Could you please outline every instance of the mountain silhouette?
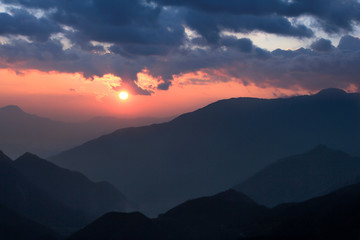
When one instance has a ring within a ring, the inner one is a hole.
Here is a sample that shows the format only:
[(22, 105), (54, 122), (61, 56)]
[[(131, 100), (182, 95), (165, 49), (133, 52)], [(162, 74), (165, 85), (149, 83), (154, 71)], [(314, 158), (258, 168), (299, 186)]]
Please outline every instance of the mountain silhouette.
[(323, 145), (320, 145), (315, 148), (303, 154), (292, 156), (279, 160), (257, 173), (249, 179), (233, 188), (244, 193), (259, 203), (271, 206), (286, 202), (297, 202), (306, 200), (318, 196), (323, 195), (339, 188), (355, 183), (360, 182), (360, 158), (352, 157), (341, 151), (333, 150)]
[(159, 228), (153, 221), (142, 214), (138, 212), (130, 213), (121, 213), (111, 212), (113, 213), (108, 213), (74, 234), (67, 239), (70, 240), (109, 240), (113, 239), (130, 240), (155, 239), (160, 240), (171, 239), (166, 236), (165, 230)]
[(93, 140), (48, 159), (59, 165), (69, 169), (80, 171), (95, 180), (106, 180), (112, 183), (140, 205), (142, 212), (153, 216), (188, 199), (215, 194), (236, 185), (279, 158), (304, 151), (318, 144), (324, 144), (335, 149), (340, 149), (352, 155), (360, 155), (360, 94), (343, 92), (339, 90), (329, 89), (314, 95), (274, 99), (241, 98), (224, 100), (216, 102), (196, 111), (182, 115), (170, 122), (143, 127), (122, 129)]
[(119, 239), (125, 239), (148, 240), (157, 239), (178, 240), (182, 239), (205, 240), (219, 239), (224, 240), (286, 240), (290, 239), (299, 240), (305, 239), (310, 240), (358, 240), (360, 235), (360, 184), (354, 184), (322, 196), (299, 203), (284, 204), (274, 208), (267, 208), (256, 203), (241, 193), (231, 190), (209, 197), (204, 197), (188, 201), (174, 208), (154, 219), (150, 219), (139, 213), (110, 213), (103, 216), (86, 227), (70, 236), (67, 240), (85, 240), (100, 239), (104, 240)]
[(255, 224), (257, 219), (258, 218), (267, 214), (269, 210), (265, 207), (261, 206), (243, 194), (233, 190), (229, 190), (209, 197), (203, 197), (196, 199), (187, 201), (166, 212), (165, 214), (161, 214), (156, 220), (163, 228), (170, 230), (168, 234), (177, 239), (205, 239), (209, 240), (224, 239), (236, 239), (237, 237), (242, 235), (242, 227), (248, 225)]
[(132, 119), (109, 117), (96, 117), (87, 121), (72, 123), (57, 121), (24, 112), (21, 108), (15, 105), (11, 105), (0, 108), (0, 148), (6, 153), (13, 158), (20, 156), (23, 152), (32, 152), (45, 157), (49, 156), (80, 144), (91, 139), (124, 127), (140, 126), (158, 122), (162, 122), (169, 119), (145, 118), (136, 118)]
[(64, 233), (68, 231), (73, 231), (89, 223), (92, 219), (84, 213), (72, 209), (59, 202), (58, 200), (51, 197), (45, 192), (42, 191), (32, 184), (30, 180), (23, 175), (17, 170), (12, 162), (5, 161), (1, 160), (0, 163), (0, 204), (18, 213), (27, 218), (60, 232)]
[(105, 215), (71, 236), (68, 240), (85, 240), (100, 239), (104, 240), (117, 239), (135, 239), (139, 240), (154, 239), (166, 239), (170, 240), (191, 239), (207, 240), (218, 239), (235, 239), (240, 236), (241, 228), (250, 224), (258, 217), (262, 216), (270, 210), (259, 205), (241, 193), (230, 190), (213, 196), (190, 200), (174, 208), (154, 219), (150, 219), (138, 212), (125, 214), (123, 213), (110, 213)]
[(92, 217), (96, 218), (107, 212), (114, 211), (126, 211), (131, 205), (122, 193), (117, 190), (114, 186), (106, 182), (95, 183), (91, 181), (86, 177), (80, 173), (61, 168), (37, 156), (30, 153), (26, 153), (14, 161), (14, 167), (29, 180), (29, 182), (35, 186), (40, 190), (46, 193), (52, 198), (73, 209), (83, 212)]
[(303, 239), (312, 240), (340, 240), (344, 239), (351, 240), (357, 240), (360, 236), (360, 184), (355, 184), (343, 188), (323, 196), (311, 199), (307, 201), (296, 204), (284, 204), (272, 209), (271, 214), (258, 220), (259, 224), (248, 228), (246, 232), (247, 237), (238, 239), (267, 240), (283, 240), (288, 239), (299, 240)]
[(10, 165), (12, 164), (12, 160), (0, 150), (0, 166), (4, 165), (5, 166)]
[(130, 204), (122, 194), (117, 189), (107, 182), (94, 183), (80, 173), (67, 170), (59, 167), (30, 153), (25, 154), (16, 160), (14, 162), (2, 152), (0, 150), (0, 205), (1, 205), (35, 222), (37, 222), (63, 235), (67, 235), (84, 226), (105, 213), (114, 210), (121, 211), (125, 211)]

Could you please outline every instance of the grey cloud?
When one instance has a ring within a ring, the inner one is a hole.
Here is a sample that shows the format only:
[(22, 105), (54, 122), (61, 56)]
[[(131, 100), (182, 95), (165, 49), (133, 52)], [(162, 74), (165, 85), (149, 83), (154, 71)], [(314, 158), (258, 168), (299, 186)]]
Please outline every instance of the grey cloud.
[(21, 35), (29, 37), (31, 40), (40, 41), (45, 41), (49, 38), (52, 33), (56, 33), (61, 31), (61, 28), (56, 24), (52, 22), (45, 18), (41, 18), (39, 19), (24, 10), (12, 9), (11, 15), (7, 13), (0, 13), (0, 35), (6, 36), (11, 35)]
[[(299, 86), (308, 89), (315, 90), (327, 87), (336, 87), (345, 88), (352, 84), (360, 88), (360, 81), (358, 77), (360, 73), (359, 67), (360, 63), (360, 40), (352, 37), (350, 41), (346, 41), (351, 37), (344, 37), (337, 48), (329, 52), (320, 52), (302, 48), (294, 51), (290, 50), (285, 51), (280, 49), (270, 52), (263, 49), (254, 47), (255, 49), (251, 54), (240, 51), (234, 47), (230, 47), (226, 50), (214, 49), (207, 51), (201, 50), (193, 51), (187, 54), (174, 56), (170, 61), (164, 62), (149, 67), (149, 70), (156, 75), (171, 76), (171, 74), (181, 74), (201, 70), (207, 70), (211, 77), (212, 81), (218, 81), (219, 79), (214, 70), (220, 71), (229, 77), (220, 81), (227, 81), (232, 77), (237, 78), (244, 83), (254, 83), (259, 86), (270, 86), (288, 88)], [(349, 47), (344, 47), (347, 42)], [(344, 50), (351, 48), (352, 51)], [(214, 72), (213, 76), (210, 72)]]
[(251, 52), (253, 49), (253, 44), (251, 40), (247, 38), (244, 38), (238, 39), (234, 37), (226, 37), (222, 39), (221, 40), (220, 44), (224, 46), (229, 47), (235, 48), (242, 52)]
[[(360, 87), (359, 75), (360, 71), (358, 67), (360, 63), (360, 39), (347, 36), (340, 41), (339, 46), (332, 51), (322, 52), (302, 48), (294, 51), (277, 50), (270, 52), (255, 46), (247, 39), (227, 39), (225, 49), (221, 47), (206, 49), (196, 49), (190, 50), (186, 49), (172, 53), (165, 58), (161, 56), (152, 56), (128, 58), (118, 54), (93, 54), (83, 51), (76, 46), (64, 51), (61, 44), (55, 41), (49, 41), (42, 43), (29, 43), (25, 41), (15, 40), (10, 44), (0, 45), (0, 62), (4, 68), (16, 66), (14, 70), (30, 69), (35, 68), (43, 71), (82, 72), (86, 77), (99, 76), (109, 73), (119, 76), (124, 80), (126, 86), (138, 94), (151, 94), (135, 85), (136, 74), (146, 67), (150, 74), (157, 77), (161, 76), (164, 81), (157, 89), (166, 90), (172, 85), (172, 76), (201, 70), (207, 72), (210, 76), (210, 81), (228, 81), (232, 78), (237, 78), (245, 84), (252, 82), (259, 86), (290, 87), (299, 86), (314, 90), (325, 87), (347, 87), (351, 84)], [(215, 73), (220, 71), (228, 77), (220, 77)], [(251, 52), (247, 51), (251, 45)], [(243, 44), (247, 46), (244, 51)]]
[(191, 0), (157, 0), (158, 3), (168, 6), (179, 6), (203, 12), (206, 12), (212, 15), (220, 14), (235, 15), (269, 16), (274, 15), (290, 17), (308, 16), (312, 16), (316, 18), (320, 26), (327, 32), (338, 32), (342, 30), (352, 31), (353, 27), (353, 22), (360, 22), (360, 3), (356, 0), (294, 0), (290, 1), (278, 0), (242, 0), (234, 1), (212, 0), (199, 0), (195, 1)]
[(340, 40), (338, 48), (342, 50), (345, 50), (356, 51), (360, 50), (360, 39), (352, 36), (345, 36)]
[(220, 40), (220, 35), (223, 30), (226, 30), (236, 32), (248, 33), (256, 30), (285, 36), (306, 37), (312, 37), (314, 34), (312, 30), (303, 25), (294, 25), (285, 17), (274, 15), (265, 16), (243, 15), (229, 15), (221, 13), (215, 15), (210, 13), (193, 10), (188, 10), (185, 16), (186, 24), (204, 37), (209, 43), (214, 44)]
[(331, 42), (330, 40), (321, 38), (321, 39), (318, 40), (312, 43), (310, 47), (311, 47), (312, 50), (319, 52), (326, 52), (330, 51), (334, 49), (334, 47)]
[(168, 90), (169, 88), (172, 84), (172, 82), (170, 81), (166, 81), (168, 82), (160, 83), (157, 88), (160, 90)]
[[(130, 89), (139, 94), (151, 94), (135, 85), (137, 74), (146, 67), (151, 75), (162, 78), (164, 82), (159, 85), (157, 89), (166, 90), (173, 84), (173, 76), (200, 70), (207, 72), (211, 77), (211, 81), (228, 81), (232, 76), (245, 83), (252, 82), (260, 86), (268, 84), (279, 87), (302, 86), (311, 89), (321, 86), (343, 87), (352, 84), (358, 86), (359, 39), (348, 36), (344, 37), (336, 49), (329, 40), (321, 39), (313, 43), (310, 49), (302, 48), (294, 51), (276, 50), (271, 52), (253, 45), (250, 39), (239, 39), (223, 36), (222, 31), (249, 33), (253, 31), (258, 31), (293, 37), (314, 37), (313, 30), (296, 21), (298, 16), (312, 16), (317, 20), (317, 24), (327, 32), (336, 33), (352, 30), (353, 24), (359, 22), (360, 4), (354, 0), (295, 0), (291, 1), (277, 0), (239, 0), (235, 1), (213, 0), (156, 0), (157, 5), (146, 5), (143, 1), (124, 0), (0, 0), (4, 3), (14, 4), (26, 8), (44, 9), (43, 18), (36, 18), (24, 10), (13, 10), (13, 15), (2, 13), (0, 17), (0, 35), (23, 35), (29, 37), (31, 43), (24, 41), (12, 39), (9, 44), (0, 45), (0, 67), (10, 67), (19, 71), (32, 68), (44, 71), (81, 72), (88, 78), (111, 73), (121, 77)], [(71, 48), (64, 50), (62, 45), (56, 40), (48, 39), (51, 34), (61, 32), (74, 44)], [(185, 38), (184, 25), (196, 31), (201, 35), (191, 39)], [(92, 41), (110, 44), (110, 53), (101, 45), (93, 46)], [(214, 70), (221, 71), (227, 74), (229, 78), (219, 77)], [(75, 31), (62, 30), (63, 25), (72, 27)], [(291, 21), (288, 17), (294, 17), (295, 21)]]

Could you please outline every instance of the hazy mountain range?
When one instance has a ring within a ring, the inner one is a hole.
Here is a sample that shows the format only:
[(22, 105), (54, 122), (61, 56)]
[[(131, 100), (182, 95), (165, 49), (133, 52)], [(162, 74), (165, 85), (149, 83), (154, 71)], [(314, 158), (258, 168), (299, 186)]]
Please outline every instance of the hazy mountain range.
[(322, 144), (305, 153), (281, 159), (260, 171), (253, 176), (234, 188), (250, 197), (260, 204), (271, 206), (286, 202), (297, 202), (306, 200), (313, 197), (320, 196), (342, 187), (359, 182), (360, 182), (360, 158), (356, 157), (352, 157), (341, 151), (332, 150)]
[[(360, 94), (349, 94), (337, 89), (326, 89), (314, 95), (268, 100), (264, 99), (244, 98), (223, 100), (191, 113), (185, 114), (167, 123), (122, 129), (93, 140), (49, 159), (62, 167), (30, 153), (25, 153), (14, 161), (0, 151), (0, 239), (13, 240), (111, 240), (115, 239), (132, 240), (178, 240), (182, 239), (203, 240), (226, 240), (345, 239), (358, 240), (360, 235), (360, 158), (354, 156), (360, 156)], [(18, 121), (21, 128), (12, 130), (18, 135), (22, 129), (32, 129), (33, 125)], [(25, 116), (18, 108), (9, 107), (6, 111)], [(127, 198), (140, 204), (141, 212), (125, 213), (135, 209), (135, 204)], [(157, 218), (148, 218), (160, 213)], [(111, 182), (97, 182), (104, 180)]]
[(257, 171), (272, 163), (277, 159), (310, 149), (319, 144), (325, 144), (332, 148), (345, 151), (352, 155), (360, 155), (360, 93), (347, 93), (338, 89), (326, 89), (314, 95), (274, 99), (240, 98), (219, 101), (191, 113), (184, 114), (169, 122), (143, 127), (121, 129), (111, 134), (103, 136), (60, 154), (49, 159), (59, 165), (67, 168), (80, 171), (94, 180), (107, 180), (123, 191), (125, 195), (130, 197), (140, 204), (142, 211), (147, 214), (155, 215), (188, 199), (214, 194), (239, 184)]
[(35, 153), (43, 157), (46, 157), (75, 146), (92, 139), (111, 132), (120, 128), (139, 126), (162, 122), (169, 120), (171, 118), (136, 118), (132, 119), (109, 117), (97, 117), (88, 121), (72, 123), (57, 121), (27, 113), (17, 106), (11, 105), (0, 109), (0, 149), (8, 155), (14, 158), (19, 156), (25, 152), (30, 152)]

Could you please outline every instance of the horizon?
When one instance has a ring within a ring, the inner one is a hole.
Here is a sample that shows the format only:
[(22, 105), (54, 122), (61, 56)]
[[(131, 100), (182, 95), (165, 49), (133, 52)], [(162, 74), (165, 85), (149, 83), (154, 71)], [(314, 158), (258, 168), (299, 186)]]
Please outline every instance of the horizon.
[[(0, 0), (0, 19), (4, 23), (0, 29), (0, 106), (15, 104), (29, 112), (63, 121), (80, 121), (96, 116), (159, 117), (172, 116), (197, 109), (217, 100), (235, 97), (250, 97), (269, 98), (314, 93), (325, 88), (338, 88), (353, 92), (359, 92), (359, 76), (360, 29), (358, 11), (360, 4), (358, 0), (341, 1), (333, 0), (328, 4), (319, 0), (314, 4), (310, 2), (273, 0), (272, 4), (265, 4), (261, 1), (238, 1), (229, 3), (218, 1), (171, 1), (159, 0), (113, 1), (85, 0), (81, 2)], [(120, 92), (126, 92), (126, 99), (119, 99)]]
[[(358, 92), (345, 89), (335, 88), (325, 88), (313, 92), (295, 93), (288, 95), (282, 94), (280, 97), (273, 93), (271, 93), (272, 96), (267, 97), (248, 95), (250, 96), (233, 96), (226, 98), (222, 98), (204, 101), (194, 106), (190, 106), (181, 110), (175, 112), (168, 115), (143, 115), (123, 115), (119, 114), (97, 115), (80, 115), (76, 116), (72, 115), (71, 116), (60, 114), (55, 114), (47, 109), (41, 110), (29, 106), (26, 109), (21, 106), (16, 104), (0, 105), (0, 109), (13, 106), (17, 107), (23, 111), (28, 114), (35, 115), (39, 117), (43, 117), (48, 118), (55, 121), (60, 121), (70, 123), (75, 123), (87, 121), (98, 118), (107, 118), (130, 119), (139, 119), (143, 118), (156, 119), (173, 119), (183, 114), (189, 113), (197, 110), (207, 106), (218, 101), (231, 99), (236, 98), (251, 98), (268, 99), (289, 98), (299, 96), (314, 95), (324, 90), (333, 89), (337, 89), (345, 91), (347, 93), (360, 93)], [(50, 109), (54, 109), (52, 105)]]

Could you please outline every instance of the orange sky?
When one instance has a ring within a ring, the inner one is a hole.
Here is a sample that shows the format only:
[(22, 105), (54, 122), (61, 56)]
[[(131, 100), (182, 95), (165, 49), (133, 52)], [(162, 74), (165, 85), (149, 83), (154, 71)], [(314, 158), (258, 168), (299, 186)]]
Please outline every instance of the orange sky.
[[(206, 82), (207, 75), (200, 72), (179, 76), (175, 76), (175, 80), (169, 90), (163, 91), (154, 89), (160, 80), (150, 77), (145, 70), (138, 74), (138, 85), (147, 89), (153, 89), (154, 93), (150, 96), (130, 95), (128, 100), (124, 101), (119, 99), (118, 92), (113, 90), (112, 86), (121, 86), (121, 78), (109, 75), (91, 80), (84, 79), (81, 74), (67, 74), (54, 72), (46, 73), (33, 70), (18, 74), (9, 70), (0, 70), (0, 106), (13, 104), (19, 106), (27, 112), (60, 120), (71, 121), (83, 120), (96, 116), (124, 116), (129, 117), (148, 116), (157, 117), (172, 116), (197, 109), (217, 100), (234, 97), (256, 97), (271, 98), (295, 93), (291, 90), (268, 88), (261, 88), (251, 85), (245, 86), (236, 81), (212, 83)], [(188, 83), (195, 74), (197, 78), (204, 79), (204, 82), (199, 81), (196, 85)], [(307, 93), (305, 90), (298, 93)]]

